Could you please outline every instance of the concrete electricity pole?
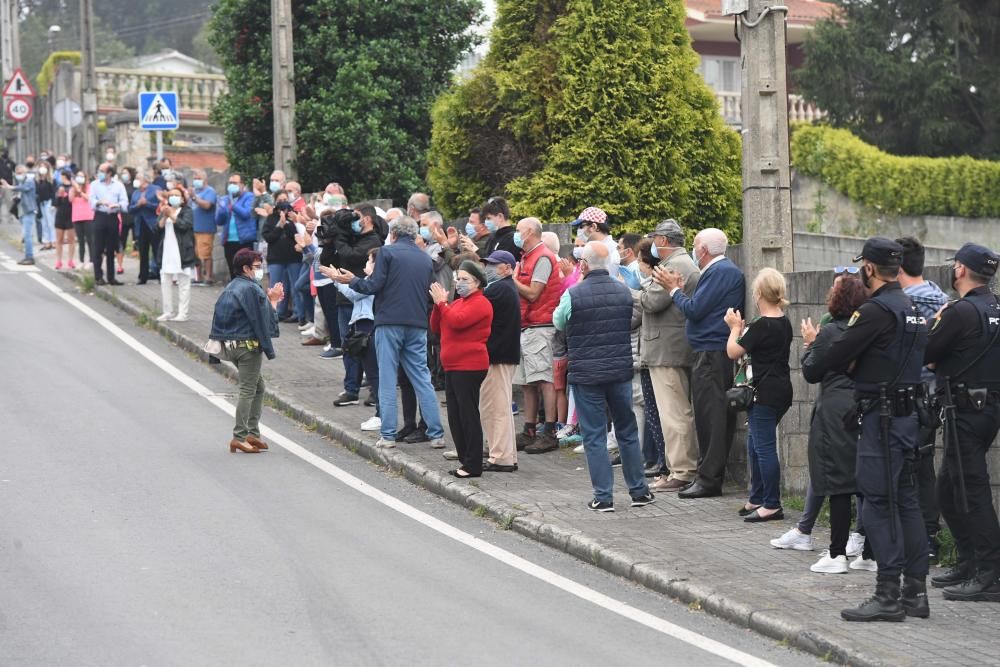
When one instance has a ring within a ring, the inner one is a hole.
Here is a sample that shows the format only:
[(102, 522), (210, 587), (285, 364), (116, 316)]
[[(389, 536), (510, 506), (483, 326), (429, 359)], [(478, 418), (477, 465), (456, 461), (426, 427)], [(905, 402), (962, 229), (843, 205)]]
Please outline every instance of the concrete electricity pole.
[(297, 155), (297, 145), (294, 121), (295, 107), (294, 69), (291, 0), (272, 0), (272, 71), (273, 93), (274, 143), (274, 167), (284, 171), (289, 179), (297, 178), (294, 162)]
[(94, 173), (99, 162), (98, 155), (97, 103), (93, 14), (93, 0), (80, 0), (82, 71), (81, 97), (83, 116), (82, 132), (83, 142), (83, 153), (79, 158), (79, 165), (89, 173)]
[(742, 0), (746, 11), (739, 15), (742, 66), (743, 226), (744, 268), (749, 282), (755, 272), (764, 267), (771, 267), (783, 272), (792, 272), (793, 264), (788, 122), (785, 19), (788, 10), (780, 0)]

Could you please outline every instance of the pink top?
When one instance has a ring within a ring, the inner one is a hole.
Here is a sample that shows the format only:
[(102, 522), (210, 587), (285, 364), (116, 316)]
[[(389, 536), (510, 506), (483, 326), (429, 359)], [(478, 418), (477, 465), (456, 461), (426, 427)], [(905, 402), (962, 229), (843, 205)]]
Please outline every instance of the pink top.
[(581, 270), (578, 262), (573, 271), (570, 275), (564, 278), (562, 284), (562, 291), (565, 291), (580, 281), (581, 274)]
[(74, 196), (74, 189), (70, 190), (69, 196), (72, 208), (71, 218), (72, 222), (88, 222), (93, 220), (94, 216), (93, 209), (91, 209), (89, 202), (89, 190), (87, 185), (81, 186), (82, 194), (78, 196)]

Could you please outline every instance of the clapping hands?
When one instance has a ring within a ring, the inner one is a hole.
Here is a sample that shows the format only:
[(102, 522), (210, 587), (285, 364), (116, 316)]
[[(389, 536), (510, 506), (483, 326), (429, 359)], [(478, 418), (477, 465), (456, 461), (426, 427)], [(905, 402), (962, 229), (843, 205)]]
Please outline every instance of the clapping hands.
[(279, 282), (267, 291), (267, 295), (272, 307), (277, 308), (278, 304), (284, 299), (284, 290), (283, 283)]
[(740, 311), (729, 308), (726, 312), (724, 318), (725, 323), (732, 329), (742, 330), (744, 326), (744, 321), (741, 315)]
[(429, 293), (433, 301), (436, 305), (446, 302), (448, 298), (448, 293), (440, 284), (436, 282), (430, 285)]

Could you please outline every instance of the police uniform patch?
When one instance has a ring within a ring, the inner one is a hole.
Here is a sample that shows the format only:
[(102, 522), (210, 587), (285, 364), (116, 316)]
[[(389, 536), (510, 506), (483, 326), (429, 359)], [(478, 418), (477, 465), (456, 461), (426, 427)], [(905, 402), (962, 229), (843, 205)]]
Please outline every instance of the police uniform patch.
[(848, 327), (853, 326), (859, 319), (861, 315), (860, 311), (855, 310), (848, 322)]

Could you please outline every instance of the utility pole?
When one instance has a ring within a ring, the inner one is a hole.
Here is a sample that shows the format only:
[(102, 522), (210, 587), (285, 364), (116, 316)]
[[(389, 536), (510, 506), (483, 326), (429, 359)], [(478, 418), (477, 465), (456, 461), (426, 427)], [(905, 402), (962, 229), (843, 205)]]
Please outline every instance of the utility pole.
[(98, 143), (97, 118), (97, 105), (93, 14), (93, 0), (80, 0), (81, 40), (82, 67), (81, 103), (83, 114), (82, 132), (83, 142), (83, 153), (80, 157), (80, 166), (89, 173), (95, 173), (99, 160), (97, 156)]
[(784, 273), (793, 271), (793, 264), (789, 150), (785, 20), (788, 9), (780, 0), (743, 0), (747, 10), (739, 14), (742, 69), (743, 224), (744, 268), (749, 280), (760, 268), (771, 267)]
[(294, 120), (295, 108), (294, 69), (291, 0), (271, 0), (272, 24), (272, 61), (274, 140), (274, 167), (284, 171), (289, 180), (297, 178), (294, 162), (297, 156), (297, 144)]

